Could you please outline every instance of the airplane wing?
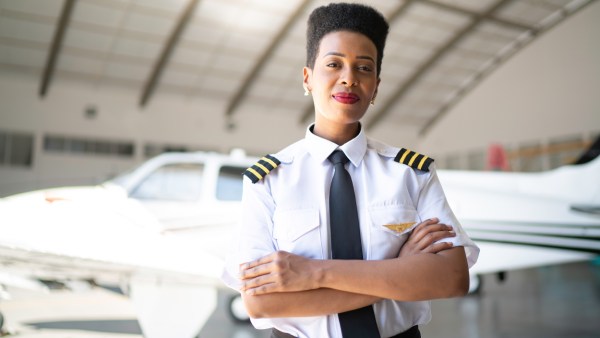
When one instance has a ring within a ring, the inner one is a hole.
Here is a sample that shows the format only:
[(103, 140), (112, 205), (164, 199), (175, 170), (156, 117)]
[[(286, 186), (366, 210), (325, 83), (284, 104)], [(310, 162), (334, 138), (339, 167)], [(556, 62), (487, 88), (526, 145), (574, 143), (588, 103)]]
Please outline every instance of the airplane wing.
[(600, 215), (600, 205), (571, 205), (571, 209), (579, 212), (586, 213), (594, 215)]
[(148, 160), (135, 169), (104, 184), (94, 187), (67, 187), (27, 193), (0, 199), (0, 263), (6, 276), (0, 275), (3, 279), (34, 287), (38, 279), (55, 281), (88, 280), (112, 283), (126, 289), (136, 309), (139, 322), (145, 337), (153, 338), (171, 337), (194, 338), (216, 308), (218, 288), (226, 288), (220, 279), (228, 246), (229, 235), (237, 220), (242, 187), (242, 172), (258, 159), (247, 157), (242, 151), (236, 150), (229, 155), (203, 152), (187, 153), (166, 153)]
[(489, 242), (475, 240), (480, 249), (480, 254), (477, 262), (470, 270), (470, 275), (475, 275), (504, 272), (512, 270), (523, 269), (589, 260), (595, 257), (594, 253), (581, 252), (569, 250), (523, 245)]
[(471, 269), (472, 275), (593, 259), (600, 251), (600, 216), (594, 207), (600, 204), (600, 157), (595, 160), (585, 164), (566, 166), (544, 173), (518, 173), (496, 172), (439, 171), (439, 176), (450, 204), (457, 217), (468, 234), (481, 248), (479, 260)]
[(31, 193), (4, 199), (0, 203), (0, 262), (6, 282), (8, 276), (18, 279), (21, 286), (28, 280), (31, 285), (35, 285), (35, 279), (62, 280), (101, 280), (116, 283), (128, 282), (130, 296), (134, 304), (145, 337), (195, 337), (216, 307), (217, 288), (222, 286), (219, 279), (225, 259), (215, 251), (206, 250), (217, 246), (201, 236), (178, 235), (159, 231), (160, 227), (156, 220), (141, 207), (137, 201), (103, 191), (100, 186), (91, 199), (70, 199), (67, 193), (58, 198), (37, 193)]

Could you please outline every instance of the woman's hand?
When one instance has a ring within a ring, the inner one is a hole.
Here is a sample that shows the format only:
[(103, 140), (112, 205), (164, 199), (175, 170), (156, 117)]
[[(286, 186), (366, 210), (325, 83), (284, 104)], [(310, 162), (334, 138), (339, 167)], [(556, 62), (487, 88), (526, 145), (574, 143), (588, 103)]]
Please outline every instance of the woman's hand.
[(440, 223), (436, 217), (422, 222), (414, 228), (409, 237), (400, 250), (399, 257), (408, 256), (423, 253), (437, 253), (441, 251), (449, 249), (453, 247), (452, 243), (446, 242), (434, 243), (445, 238), (454, 237), (455, 233), (450, 226)]
[(249, 295), (256, 295), (277, 292), (288, 292), (309, 290), (318, 288), (318, 284), (316, 278), (318, 278), (315, 267), (315, 261), (298, 255), (283, 251), (278, 251), (251, 262), (245, 263), (240, 266), (240, 278), (242, 282), (241, 290)]
[[(240, 277), (242, 284), (240, 290), (248, 295), (258, 295), (279, 292), (291, 292), (311, 290), (319, 288), (319, 280), (323, 276), (319, 268), (319, 260), (315, 260), (283, 251), (278, 251), (253, 261), (240, 265)], [(437, 217), (420, 223), (412, 232), (400, 251), (399, 258), (422, 253), (434, 253), (453, 248), (452, 243), (434, 243), (441, 239), (455, 236), (451, 226), (440, 223)]]

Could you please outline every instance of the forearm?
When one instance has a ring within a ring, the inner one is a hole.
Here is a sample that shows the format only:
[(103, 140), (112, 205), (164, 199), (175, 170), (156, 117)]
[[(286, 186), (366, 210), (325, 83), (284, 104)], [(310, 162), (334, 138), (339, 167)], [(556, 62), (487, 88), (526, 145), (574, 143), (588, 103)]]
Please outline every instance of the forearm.
[[(440, 246), (435, 253), (411, 254), (403, 251), (399, 258), (375, 261), (351, 260), (319, 260), (309, 259), (283, 251), (276, 252), (240, 266), (241, 291), (245, 298), (246, 305), (252, 317), (309, 316), (343, 312), (373, 303), (379, 299), (393, 299), (401, 301), (426, 300), (464, 295), (468, 288), (468, 270), (464, 248), (456, 247), (449, 249)], [(426, 240), (426, 248), (431, 248), (431, 240)]]
[(317, 270), (320, 275), (320, 287), (332, 288), (337, 290), (403, 301), (410, 301), (427, 300), (452, 297), (464, 295), (468, 288), (468, 270), (463, 247), (457, 247), (435, 254), (423, 254), (393, 259), (374, 261), (354, 261), (332, 260), (317, 262)]
[(380, 300), (379, 297), (361, 294), (357, 294), (331, 289), (321, 288), (312, 290), (295, 292), (281, 292), (259, 295), (247, 295), (242, 292), (242, 296), (249, 315), (253, 318), (294, 317), (317, 316), (326, 315), (348, 311), (370, 305)]

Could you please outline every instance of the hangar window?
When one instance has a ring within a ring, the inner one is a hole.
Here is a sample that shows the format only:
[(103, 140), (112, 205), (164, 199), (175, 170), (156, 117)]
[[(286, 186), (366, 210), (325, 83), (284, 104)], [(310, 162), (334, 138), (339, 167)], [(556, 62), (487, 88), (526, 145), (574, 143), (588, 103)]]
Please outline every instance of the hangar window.
[(240, 201), (242, 196), (243, 176), (242, 177), (245, 168), (241, 167), (227, 166), (223, 166), (220, 170), (217, 183), (217, 187), (216, 196), (218, 200), (231, 201)]
[(528, 142), (520, 145), (518, 151), (517, 149), (517, 154), (519, 166), (518, 167), (520, 171), (529, 172), (538, 172), (544, 170), (544, 161), (546, 158), (541, 142)]
[(477, 151), (473, 151), (469, 153), (468, 153), (467, 157), (468, 163), (468, 170), (484, 170), (485, 168), (485, 153), (482, 149)]
[(45, 135), (43, 144), (44, 150), (48, 152), (73, 153), (78, 154), (103, 155), (125, 157), (132, 157), (134, 154), (134, 146), (133, 142), (121, 141), (115, 141), (92, 139), (54, 135)]
[(33, 154), (34, 138), (33, 134), (14, 132), (0, 131), (0, 165), (4, 166), (27, 167), (32, 167)]
[(445, 169), (450, 169), (455, 170), (462, 169), (461, 166), (461, 159), (459, 155), (457, 154), (451, 154), (446, 157), (445, 162)]
[(573, 135), (573, 136), (551, 139), (548, 145), (548, 153), (550, 169), (556, 168), (565, 165), (574, 163), (590, 144), (585, 142), (582, 135)]
[(203, 170), (203, 165), (198, 163), (178, 163), (163, 166), (155, 170), (136, 187), (135, 187), (130, 197), (143, 200), (159, 200), (182, 201), (195, 201), (201, 199)]

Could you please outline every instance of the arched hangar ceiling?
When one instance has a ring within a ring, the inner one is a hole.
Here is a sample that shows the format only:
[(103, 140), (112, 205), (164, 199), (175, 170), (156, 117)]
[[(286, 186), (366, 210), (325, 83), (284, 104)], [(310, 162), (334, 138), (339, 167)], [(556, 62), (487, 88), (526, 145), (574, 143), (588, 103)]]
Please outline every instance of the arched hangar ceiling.
[[(0, 0), (0, 69), (32, 75), (39, 78), (39, 96), (51, 95), (52, 83), (58, 77), (98, 85), (130, 87), (139, 93), (139, 106), (149, 106), (163, 92), (223, 101), (224, 111), (210, 113), (230, 117), (258, 110), (264, 113), (291, 114), (303, 125), (312, 116), (312, 104), (302, 96), (301, 71), (305, 61), (305, 24), (308, 14), (316, 7), (330, 2), (319, 0)], [(387, 16), (390, 28), (383, 65), (382, 82), (376, 104), (365, 118), (365, 126), (370, 129), (379, 124), (401, 124), (423, 134), (455, 103), (498, 65), (541, 34), (594, 0), (377, 0), (367, 2)]]

